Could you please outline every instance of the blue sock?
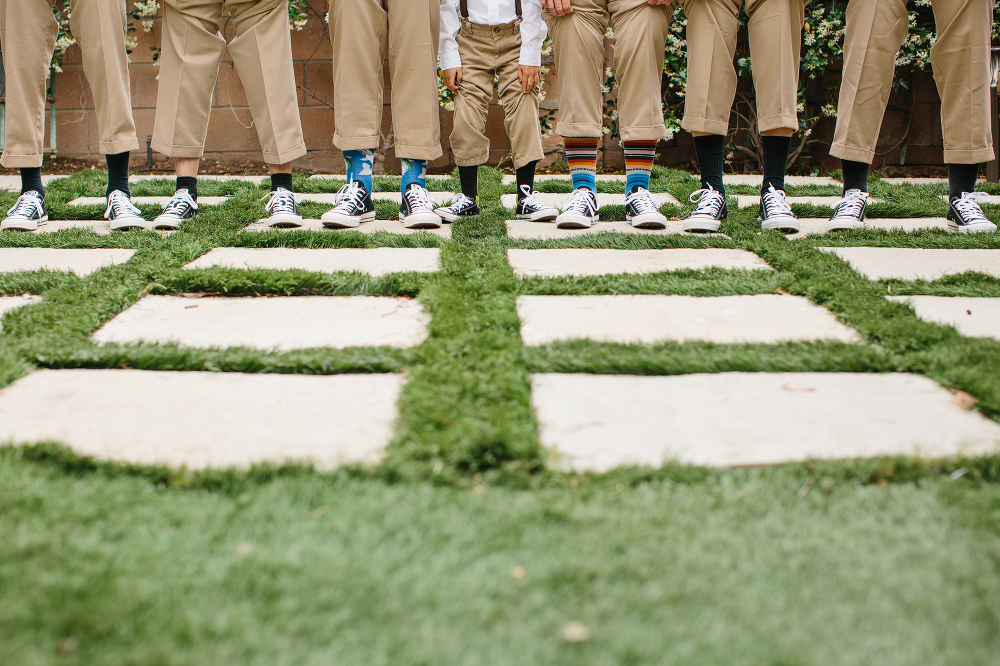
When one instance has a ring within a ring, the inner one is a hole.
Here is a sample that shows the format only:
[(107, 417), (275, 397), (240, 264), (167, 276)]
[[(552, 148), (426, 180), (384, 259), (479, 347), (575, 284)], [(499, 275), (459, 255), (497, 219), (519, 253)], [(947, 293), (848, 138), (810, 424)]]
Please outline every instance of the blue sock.
[(370, 194), (373, 189), (373, 174), (374, 150), (350, 150), (344, 152), (344, 157), (347, 168), (347, 179), (349, 182), (353, 180), (362, 183)]
[(427, 161), (423, 160), (405, 159), (401, 159), (403, 173), (401, 181), (401, 191), (405, 192), (409, 185), (413, 183), (417, 183), (422, 187), (426, 187)]

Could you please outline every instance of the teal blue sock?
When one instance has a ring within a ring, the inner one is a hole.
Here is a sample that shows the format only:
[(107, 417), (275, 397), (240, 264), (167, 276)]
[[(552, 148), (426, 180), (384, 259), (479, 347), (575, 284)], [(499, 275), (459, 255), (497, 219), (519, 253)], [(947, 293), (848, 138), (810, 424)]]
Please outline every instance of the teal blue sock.
[(425, 160), (401, 159), (402, 168), (403, 172), (401, 182), (401, 191), (405, 192), (409, 185), (413, 183), (417, 183), (422, 187), (426, 187), (427, 161)]
[(344, 157), (347, 168), (347, 180), (361, 182), (365, 187), (369, 193), (373, 190), (373, 174), (374, 150), (350, 150), (344, 152)]

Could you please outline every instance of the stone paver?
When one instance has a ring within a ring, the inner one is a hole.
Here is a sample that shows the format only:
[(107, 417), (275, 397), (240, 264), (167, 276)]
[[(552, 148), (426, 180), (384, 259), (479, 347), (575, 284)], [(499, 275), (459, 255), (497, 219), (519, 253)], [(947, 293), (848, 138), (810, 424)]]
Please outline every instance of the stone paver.
[[(537, 174), (535, 177), (535, 182), (556, 181), (561, 181), (570, 182), (573, 178), (568, 174)], [(619, 182), (623, 184), (626, 182), (626, 176), (619, 174), (598, 174), (595, 179), (599, 182)], [(515, 185), (517, 181), (515, 175), (505, 175), (502, 180), (503, 186)]]
[[(131, 199), (133, 204), (138, 205), (157, 205), (162, 206), (169, 202), (171, 197), (165, 196), (138, 196)], [(71, 206), (84, 205), (106, 205), (107, 201), (104, 197), (79, 197), (67, 203)], [(203, 196), (198, 198), (198, 206), (207, 206), (218, 205), (227, 202), (230, 197), (223, 197)]]
[[(536, 193), (535, 198), (543, 204), (560, 209), (568, 198), (569, 194), (557, 193)], [(625, 194), (598, 193), (597, 198), (599, 207), (616, 205), (625, 206)], [(671, 195), (667, 193), (654, 193), (653, 196), (659, 205), (670, 204), (679, 205), (678, 201)], [(517, 202), (517, 194), (506, 194), (501, 196), (501, 205), (513, 210)]]
[(245, 347), (286, 350), (320, 347), (342, 348), (363, 346), (413, 347), (426, 341), (430, 317), (415, 299), (359, 296), (343, 297), (318, 296), (296, 297), (242, 298), (163, 296), (147, 296), (103, 326), (92, 338), (99, 343), (173, 343), (193, 347)]
[(39, 370), (0, 390), (0, 442), (23, 444), (57, 440), (80, 454), (135, 464), (181, 466), (196, 470), (206, 468), (246, 468), (257, 463), (308, 462), (325, 471), (349, 463), (376, 464), (392, 435), (403, 376), (385, 374), (358, 374), (327, 376), (123, 370)]
[(977, 413), (968, 412), (952, 403), (952, 394), (928, 378), (907, 374), (799, 373), (722, 373), (653, 377), (571, 374), (542, 374), (532, 376), (533, 397), (543, 445), (552, 452), (550, 464), (557, 469), (602, 472), (624, 465), (647, 465), (657, 467), (669, 461), (708, 466), (758, 465), (815, 459), (843, 459), (913, 454), (932, 459), (959, 454), (991, 454), (1000, 451), (1000, 426)]
[(42, 248), (0, 248), (0, 272), (30, 271), (43, 269), (72, 272), (79, 276), (86, 276), (106, 266), (126, 263), (136, 251), (129, 249), (64, 249)]
[[(683, 230), (683, 223), (679, 220), (668, 221), (667, 229), (657, 230), (636, 228), (627, 222), (621, 221), (601, 221), (586, 229), (561, 229), (551, 222), (533, 222), (526, 220), (508, 220), (506, 223), (508, 236), (512, 238), (541, 239), (555, 239), (570, 238), (601, 233), (613, 233), (649, 235), (689, 234)], [(723, 234), (708, 234), (709, 236), (728, 237)], [(706, 234), (696, 234), (704, 238)]]
[[(839, 196), (789, 196), (785, 198), (790, 205), (809, 205), (830, 207), (842, 198)], [(760, 199), (759, 195), (735, 195), (738, 202), (739, 207), (759, 207)], [(883, 203), (883, 199), (869, 198), (871, 204)]]
[[(20, 191), (21, 185), (21, 179), (19, 175), (0, 175), (0, 190), (16, 191)], [(46, 186), (54, 181), (68, 177), (64, 175), (42, 175), (42, 184)]]
[[(20, 307), (37, 303), (41, 301), (41, 297), (35, 296), (29, 296), (0, 296), (0, 319), (7, 312)], [(2, 330), (2, 325), (0, 325), (0, 330)]]
[(272, 229), (263, 220), (247, 226), (243, 231), (256, 233), (273, 230), (285, 232), (295, 231), (344, 232), (356, 231), (365, 234), (372, 234), (383, 231), (390, 233), (405, 235), (411, 235), (419, 233), (427, 233), (449, 239), (452, 235), (452, 224), (444, 224), (438, 229), (408, 229), (398, 220), (379, 220), (363, 223), (359, 227), (351, 229), (333, 229), (325, 227), (320, 220), (310, 219), (305, 219), (300, 227), (292, 228), (282, 228)]
[(834, 253), (849, 263), (853, 269), (871, 279), (935, 280), (946, 275), (958, 274), (973, 271), (1000, 277), (1000, 249), (925, 249), (869, 247), (820, 247), (819, 250)]
[[(345, 174), (314, 174), (309, 177), (309, 179), (337, 180), (342, 181), (346, 180)], [(451, 176), (429, 175), (425, 178), (428, 184), (438, 182), (442, 182), (451, 179)], [(377, 181), (374, 186), (378, 187)]]
[[(336, 203), (337, 193), (298, 193), (299, 196), (303, 202), (307, 202), (328, 204), (332, 206)], [(392, 192), (373, 192), (371, 195), (374, 201), (380, 201), (389, 202), (399, 205), (402, 198), (400, 191), (394, 191)], [(443, 205), (448, 203), (454, 198), (455, 194), (448, 192), (437, 192), (431, 191), (429, 194), (436, 205)]]
[(190, 269), (218, 266), (241, 269), (297, 269), (319, 272), (359, 272), (374, 276), (403, 272), (436, 272), (440, 270), (439, 248), (354, 248), (332, 249), (292, 248), (243, 248), (225, 247), (214, 249), (185, 266)]
[[(907, 184), (905, 183), (922, 185), (937, 184), (948, 184), (948, 178), (922, 177), (911, 177), (905, 178), (891, 177), (889, 178), (883, 178), (881, 182), (894, 185)], [(985, 182), (985, 178), (978, 181), (981, 183)]]
[(602, 249), (544, 249), (540, 250), (518, 249), (508, 250), (508, 260), (517, 275), (524, 277), (592, 276), (631, 273), (652, 273), (688, 269), (702, 269), (712, 267), (732, 269), (753, 269), (772, 270), (769, 266), (754, 254), (744, 250), (710, 248), (704, 249), (624, 250)]
[[(948, 222), (946, 218), (877, 218), (867, 217), (864, 229), (900, 230), (910, 232), (925, 229), (935, 229), (948, 230)], [(787, 238), (794, 239), (810, 235), (827, 233), (826, 229), (829, 218), (800, 218), (801, 228), (797, 234), (789, 234)]]
[[(832, 178), (817, 176), (785, 176), (785, 184), (789, 186), (804, 186), (809, 185), (842, 187), (842, 183)], [(750, 174), (728, 174), (723, 176), (724, 185), (749, 185), (760, 187), (762, 180), (762, 176)]]
[[(199, 181), (228, 182), (247, 182), (255, 185), (259, 185), (270, 181), (270, 176), (254, 175), (247, 175), (203, 174), (198, 176)], [(138, 175), (134, 174), (129, 176), (129, 183), (138, 183), (147, 181), (162, 180), (175, 181), (175, 176), (166, 174), (162, 175)]]
[(1000, 339), (1000, 298), (970, 297), (950, 297), (919, 295), (888, 297), (895, 302), (906, 302), (911, 305), (919, 317), (927, 321), (955, 327), (963, 336)]
[(834, 340), (857, 343), (860, 339), (853, 330), (842, 324), (827, 310), (800, 296), (765, 294), (715, 297), (699, 297), (680, 295), (593, 295), (571, 296), (522, 296), (517, 299), (517, 311), (522, 323), (521, 334), (525, 345), (534, 346), (565, 340), (586, 339), (600, 342), (653, 344), (665, 341), (707, 341), (719, 343), (771, 343), (796, 340)]

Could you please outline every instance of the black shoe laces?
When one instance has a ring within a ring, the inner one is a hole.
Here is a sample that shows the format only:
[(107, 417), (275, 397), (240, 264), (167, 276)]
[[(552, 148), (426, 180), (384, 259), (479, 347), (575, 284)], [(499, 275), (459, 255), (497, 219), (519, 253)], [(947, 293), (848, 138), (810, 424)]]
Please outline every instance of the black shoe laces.
[(626, 205), (632, 205), (639, 214), (658, 213), (659, 209), (654, 199), (649, 191), (641, 187), (626, 195)]
[(334, 211), (339, 213), (350, 214), (358, 210), (363, 208), (364, 200), (368, 192), (356, 181), (351, 181), (339, 190), (337, 197), (337, 202)]
[(856, 219), (860, 219), (864, 212), (867, 204), (868, 197), (868, 193), (862, 191), (857, 189), (847, 190), (844, 197), (830, 205), (835, 210), (834, 217), (851, 217)]
[(433, 212), (434, 208), (433, 202), (425, 188), (417, 186), (407, 189), (404, 195), (406, 201), (408, 205), (410, 214), (419, 213)]
[(962, 196), (953, 200), (953, 205), (960, 214), (965, 222), (975, 222), (988, 220), (980, 207), (980, 203), (985, 203), (989, 202), (990, 198), (988, 193), (980, 192), (971, 192), (967, 193), (963, 193)]
[(42, 200), (36, 192), (32, 190), (19, 196), (13, 207), (8, 210), (7, 215), (10, 217), (15, 217), (27, 219), (32, 219), (37, 214), (37, 218), (41, 218), (43, 214), (43, 210)]
[(716, 219), (720, 216), (722, 210), (725, 203), (725, 198), (721, 193), (710, 187), (705, 189), (701, 189), (693, 192), (689, 199), (693, 203), (698, 204), (690, 216), (704, 216)]

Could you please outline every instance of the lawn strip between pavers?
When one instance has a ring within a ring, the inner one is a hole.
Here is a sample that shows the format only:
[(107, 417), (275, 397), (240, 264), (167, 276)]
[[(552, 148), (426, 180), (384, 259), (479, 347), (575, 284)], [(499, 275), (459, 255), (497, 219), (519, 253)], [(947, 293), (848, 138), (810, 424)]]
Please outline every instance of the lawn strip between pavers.
[(886, 295), (922, 295), (968, 297), (1000, 297), (1000, 278), (978, 272), (968, 272), (957, 275), (948, 275), (932, 281), (918, 280), (911, 281), (895, 279), (880, 280), (879, 284), (884, 287)]

